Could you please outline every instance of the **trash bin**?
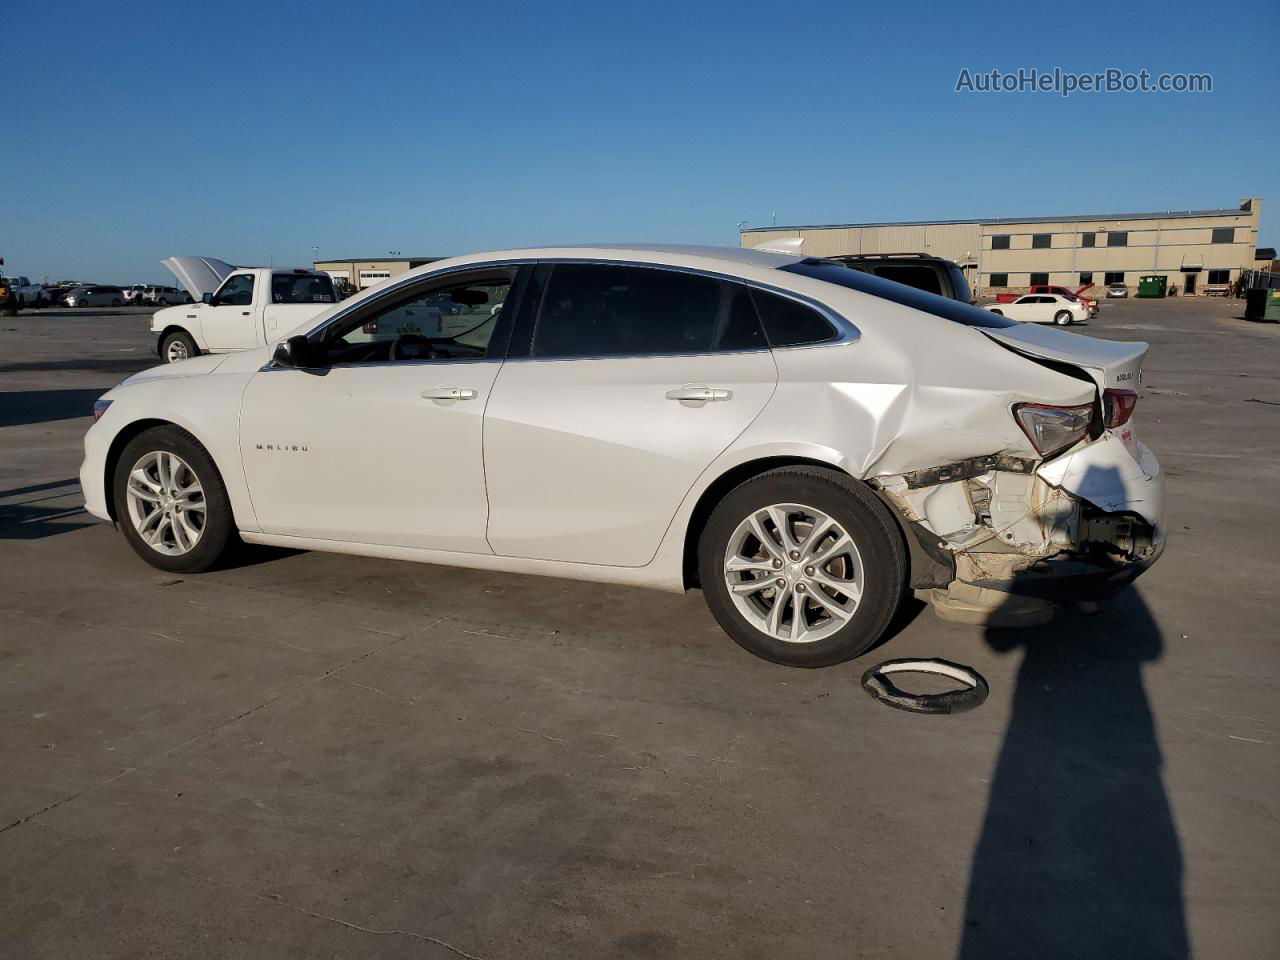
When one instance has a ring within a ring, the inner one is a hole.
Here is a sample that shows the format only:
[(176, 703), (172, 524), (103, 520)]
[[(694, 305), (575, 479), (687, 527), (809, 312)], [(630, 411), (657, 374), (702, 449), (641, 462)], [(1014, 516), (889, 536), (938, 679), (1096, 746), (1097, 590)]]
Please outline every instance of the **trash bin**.
[(1266, 291), (1267, 295), (1265, 305), (1263, 320), (1270, 322), (1276, 322), (1280, 323), (1280, 289), (1271, 289)]
[(1270, 290), (1263, 288), (1252, 288), (1245, 292), (1246, 305), (1245, 312), (1245, 319), (1253, 321), (1275, 320), (1280, 322), (1280, 290)]
[(1165, 275), (1149, 275), (1140, 277), (1137, 294), (1141, 298), (1165, 298), (1168, 279)]

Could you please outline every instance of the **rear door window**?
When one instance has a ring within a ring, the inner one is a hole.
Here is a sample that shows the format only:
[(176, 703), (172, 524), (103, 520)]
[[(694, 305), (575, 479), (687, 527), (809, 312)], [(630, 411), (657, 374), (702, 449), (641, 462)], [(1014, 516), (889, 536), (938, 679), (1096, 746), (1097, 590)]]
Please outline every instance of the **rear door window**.
[(545, 287), (529, 353), (535, 357), (602, 357), (667, 355), (764, 348), (764, 339), (741, 287), (710, 277), (665, 269), (609, 264), (561, 264), (555, 266)]

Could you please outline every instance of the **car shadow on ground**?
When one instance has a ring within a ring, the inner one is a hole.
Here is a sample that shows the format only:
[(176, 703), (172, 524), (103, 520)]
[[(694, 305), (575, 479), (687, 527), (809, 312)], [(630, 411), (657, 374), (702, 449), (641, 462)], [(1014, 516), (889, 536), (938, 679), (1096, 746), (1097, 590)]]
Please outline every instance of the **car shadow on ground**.
[(42, 423), (83, 417), (89, 427), (94, 402), (106, 391), (100, 388), (90, 389), (36, 390), (0, 392), (0, 427)]
[[(92, 521), (79, 502), (80, 485), (74, 477), (64, 480), (33, 484), (8, 490), (0, 490), (0, 502), (15, 497), (27, 497), (17, 503), (0, 503), (0, 540), (33, 540), (81, 529), (92, 525)], [(67, 498), (75, 498), (71, 504), (66, 503)], [(62, 501), (62, 505), (53, 505), (54, 501)]]
[(1142, 667), (1162, 656), (1162, 636), (1139, 592), (1130, 587), (1093, 618), (1062, 610), (1050, 625), (1032, 630), (987, 629), (986, 641), (999, 654), (1022, 650), (1010, 721), (991, 783), (985, 822), (972, 861), (959, 957), (965, 960), (1010, 957), (1060, 958), (1101, 957), (1183, 958), (1188, 955), (1181, 848), (1163, 783), (1161, 755), (1150, 705), (1143, 686)]

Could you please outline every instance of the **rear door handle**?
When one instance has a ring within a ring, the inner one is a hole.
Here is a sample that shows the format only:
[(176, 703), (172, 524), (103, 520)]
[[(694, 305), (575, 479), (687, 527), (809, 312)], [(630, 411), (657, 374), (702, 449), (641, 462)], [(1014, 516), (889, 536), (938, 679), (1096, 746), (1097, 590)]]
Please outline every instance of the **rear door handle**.
[(474, 399), (479, 395), (475, 389), (446, 386), (441, 386), (422, 391), (420, 396), (425, 399), (442, 400), (467, 400)]
[(680, 388), (667, 391), (665, 395), (666, 399), (677, 401), (726, 401), (732, 399), (732, 392), (724, 388), (715, 388), (703, 385), (686, 385)]

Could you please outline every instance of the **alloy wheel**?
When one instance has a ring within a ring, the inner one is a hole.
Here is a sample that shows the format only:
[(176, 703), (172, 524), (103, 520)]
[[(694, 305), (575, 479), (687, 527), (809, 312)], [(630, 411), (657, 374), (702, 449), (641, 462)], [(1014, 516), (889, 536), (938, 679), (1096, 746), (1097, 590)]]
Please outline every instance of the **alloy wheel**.
[(160, 450), (144, 454), (134, 465), (129, 474), (126, 491), (129, 516), (135, 530), (146, 544), (159, 553), (171, 556), (182, 556), (196, 547), (204, 531), (207, 511), (203, 488), (196, 474), (182, 458), (168, 451)]
[(175, 362), (189, 358), (189, 352), (186, 343), (179, 339), (174, 339), (169, 344), (166, 350), (166, 358), (168, 362)]
[(801, 504), (783, 503), (760, 507), (743, 519), (730, 537), (723, 561), (723, 576), (734, 606), (753, 627), (770, 637), (793, 643), (811, 643), (824, 639), (844, 627), (859, 606), (864, 586), (863, 563), (853, 539), (838, 521), (815, 508)]

